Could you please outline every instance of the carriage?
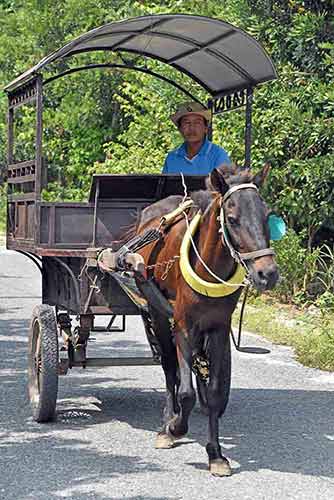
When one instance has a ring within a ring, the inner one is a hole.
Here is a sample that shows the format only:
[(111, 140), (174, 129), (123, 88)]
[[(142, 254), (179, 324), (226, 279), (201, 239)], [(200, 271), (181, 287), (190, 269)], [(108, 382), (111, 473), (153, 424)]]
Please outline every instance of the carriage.
[[(20, 252), (33, 261), (41, 272), (42, 284), (42, 305), (34, 309), (29, 338), (29, 393), (35, 421), (44, 422), (54, 419), (57, 399), (58, 375), (67, 373), (68, 369), (76, 366), (147, 365), (159, 363), (159, 350), (155, 344), (147, 303), (135, 300), (116, 272), (106, 275), (99, 269), (98, 258), (102, 248), (117, 248), (123, 227), (133, 224), (145, 207), (170, 195), (183, 195), (183, 187), (179, 175), (93, 175), (88, 202), (43, 202), (41, 193), (45, 183), (47, 165), (43, 158), (43, 106), (48, 87), (54, 81), (76, 72), (92, 69), (143, 72), (168, 83), (193, 101), (201, 102), (184, 87), (163, 75), (148, 68), (144, 61), (155, 59), (174, 68), (197, 82), (208, 95), (206, 105), (212, 112), (213, 116), (243, 107), (245, 111), (245, 165), (249, 168), (251, 159), (251, 127), (253, 92), (256, 86), (277, 77), (272, 61), (257, 41), (242, 30), (224, 21), (200, 16), (176, 14), (146, 16), (107, 24), (87, 32), (51, 54), (10, 83), (5, 89), (8, 95), (8, 187), (7, 248)], [(126, 330), (126, 317), (139, 314), (146, 318), (145, 326), (153, 357), (91, 358), (86, 354), (86, 346), (96, 318), (103, 315), (109, 317), (105, 331)], [(35, 140), (35, 156), (19, 162), (15, 158), (15, 114), (18, 108), (33, 102), (36, 117)], [(75, 66), (75, 55), (95, 51), (135, 54), (141, 57), (142, 64), (118, 63), (92, 63), (82, 66)], [(192, 191), (205, 187), (203, 176), (187, 176), (187, 190)], [(59, 358), (58, 337), (63, 337), (66, 348), (66, 357)], [(73, 329), (70, 322), (74, 315), (80, 323)], [(47, 72), (51, 66), (59, 68), (50, 77)], [(114, 326), (115, 318), (122, 317), (121, 327)], [(230, 380), (227, 376), (225, 393), (228, 398)]]

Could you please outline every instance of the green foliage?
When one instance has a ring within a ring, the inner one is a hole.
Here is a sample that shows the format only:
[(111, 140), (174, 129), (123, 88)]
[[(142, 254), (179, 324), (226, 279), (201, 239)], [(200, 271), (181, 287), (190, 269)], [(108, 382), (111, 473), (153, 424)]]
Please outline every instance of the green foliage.
[(104, 146), (106, 157), (105, 162), (95, 163), (90, 172), (95, 173), (109, 172), (116, 173), (160, 173), (167, 151), (175, 147), (179, 139), (177, 131), (170, 121), (169, 116), (171, 110), (169, 104), (172, 98), (172, 93), (165, 83), (152, 83), (152, 77), (142, 74), (136, 76), (136, 80), (132, 78), (122, 84), (120, 94), (115, 97), (125, 120), (129, 120), (129, 124), (126, 130), (120, 133), (116, 141), (107, 142)]
[(315, 304), (320, 311), (322, 319), (322, 330), (324, 334), (328, 336), (334, 345), (334, 332), (331, 327), (331, 323), (330, 314), (334, 315), (334, 250), (325, 244), (321, 249), (321, 253), (318, 262), (318, 268), (316, 274), (316, 282), (321, 284), (320, 285), (315, 302)]
[[(238, 26), (257, 38), (273, 58), (279, 73), (278, 81), (259, 87), (255, 93), (253, 119), (253, 165), (255, 170), (260, 168), (265, 160), (270, 160), (273, 167), (264, 194), (272, 207), (283, 214), (290, 228), (287, 237), (276, 245), (279, 263), (284, 277), (277, 292), (287, 300), (309, 300), (316, 288), (320, 295), (331, 291), (320, 287), (321, 262), (318, 250), (312, 250), (315, 236), (320, 226), (334, 219), (334, 8), (332, 0), (228, 0), (221, 2), (214, 0), (113, 0), (60, 0), (56, 2), (49, 0), (7, 0), (0, 3), (0, 82), (3, 86), (43, 57), (86, 31), (108, 22), (141, 15), (173, 12), (191, 13), (223, 19)], [(144, 172), (160, 172), (167, 152), (179, 144), (180, 136), (168, 117), (178, 103), (185, 99), (184, 95), (168, 84), (144, 74), (131, 71), (94, 70), (72, 74), (45, 87), (44, 146), (43, 154), (48, 167), (48, 186), (43, 192), (44, 200), (86, 200), (92, 174), (102, 172), (121, 173)], [(235, 161), (242, 164), (244, 152), (244, 116), (241, 111), (217, 116), (214, 125), (214, 140), (225, 147)], [(17, 135), (17, 157), (29, 160), (33, 154), (32, 145), (34, 125), (30, 112), (22, 110)], [(207, 97), (195, 82), (160, 62), (146, 60), (146, 66), (181, 84), (204, 102)], [(6, 154), (5, 132), (6, 97), (3, 91), (0, 95), (0, 168), (3, 174)], [(84, 54), (53, 67), (45, 76), (51, 76), (60, 69), (64, 71), (72, 66), (91, 61), (91, 54)], [(94, 62), (123, 62), (117, 54), (98, 53), (94, 55)], [(127, 54), (125, 59), (136, 64), (143, 62), (140, 57)], [(5, 220), (3, 202), (0, 209), (1, 220)]]
[[(297, 360), (305, 365), (326, 370), (334, 371), (334, 315), (332, 310), (324, 309), (324, 315), (319, 314), (318, 310), (312, 305), (307, 310), (289, 306), (285, 306), (266, 296), (250, 298), (245, 311), (244, 322), (244, 328), (248, 330), (262, 335), (274, 342), (283, 345), (292, 346), (295, 350)], [(236, 324), (238, 318), (233, 318)]]
[(281, 272), (281, 279), (274, 292), (275, 295), (289, 302), (293, 301), (297, 303), (305, 302), (309, 296), (309, 287), (314, 278), (317, 271), (318, 261), (320, 253), (320, 249), (309, 251), (303, 244), (303, 234), (299, 235), (290, 228), (285, 237), (281, 240), (273, 243), (276, 255), (277, 263)]
[(320, 253), (318, 261), (317, 277), (317, 281), (322, 285), (321, 290), (324, 293), (334, 293), (334, 250), (327, 245), (323, 245), (320, 250)]

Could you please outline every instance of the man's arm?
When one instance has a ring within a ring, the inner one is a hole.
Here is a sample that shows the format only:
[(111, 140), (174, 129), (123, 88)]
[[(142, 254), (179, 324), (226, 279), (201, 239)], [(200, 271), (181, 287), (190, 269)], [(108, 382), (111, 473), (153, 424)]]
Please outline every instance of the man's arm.
[(170, 173), (168, 171), (168, 163), (169, 153), (166, 157), (163, 168), (161, 173), (164, 174)]

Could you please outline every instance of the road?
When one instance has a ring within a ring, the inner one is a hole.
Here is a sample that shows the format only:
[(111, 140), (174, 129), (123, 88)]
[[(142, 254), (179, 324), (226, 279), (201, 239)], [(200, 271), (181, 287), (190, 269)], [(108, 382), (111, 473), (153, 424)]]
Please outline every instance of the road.
[[(192, 415), (189, 436), (171, 450), (154, 450), (154, 444), (164, 400), (164, 381), (160, 367), (126, 367), (91, 369), (74, 369), (65, 377), (61, 377), (56, 423), (40, 425), (32, 421), (26, 395), (26, 368), (27, 332), (31, 311), (40, 301), (40, 275), (33, 263), (21, 255), (0, 249), (0, 498), (6, 500), (90, 499), (167, 500), (209, 500), (334, 499), (334, 375), (303, 367), (294, 360), (293, 353), (289, 348), (273, 345), (254, 335), (245, 335), (243, 344), (270, 348), (271, 354), (250, 354), (233, 352), (233, 376), (230, 403), (221, 423), (220, 434), (225, 454), (232, 460), (233, 474), (230, 478), (215, 478), (208, 473), (205, 447), (207, 421), (196, 406)], [(140, 355), (149, 353), (140, 319), (134, 318), (129, 322), (127, 334), (113, 334), (112, 341), (105, 335), (96, 334), (89, 347), (89, 353), (104, 355), (112, 349), (113, 354)]]

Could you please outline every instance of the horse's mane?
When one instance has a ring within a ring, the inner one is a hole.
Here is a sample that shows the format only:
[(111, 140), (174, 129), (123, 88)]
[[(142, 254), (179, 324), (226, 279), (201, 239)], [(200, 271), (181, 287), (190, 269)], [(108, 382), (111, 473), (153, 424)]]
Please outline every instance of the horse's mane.
[(204, 213), (208, 206), (210, 206), (214, 198), (214, 192), (211, 188), (206, 190), (202, 190), (196, 191), (190, 193), (190, 198), (193, 200), (197, 210), (199, 209)]
[[(249, 169), (245, 169), (235, 164), (221, 164), (217, 169), (218, 173), (224, 177), (225, 181), (231, 186), (237, 185), (243, 183), (251, 182), (253, 176), (252, 175)], [(210, 206), (213, 200), (217, 194), (210, 182), (210, 175), (206, 179), (206, 190), (202, 190), (191, 192), (190, 195), (196, 206), (204, 213), (206, 209)]]
[[(239, 166), (233, 163), (234, 164), (223, 164), (217, 167), (217, 171), (222, 175), (227, 183), (231, 186), (237, 185), (243, 183), (251, 182), (253, 178), (253, 174), (251, 173), (250, 169)], [(210, 179), (210, 177), (207, 178)]]

